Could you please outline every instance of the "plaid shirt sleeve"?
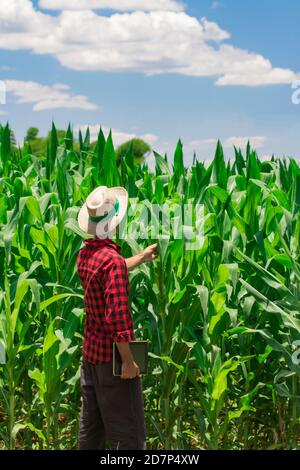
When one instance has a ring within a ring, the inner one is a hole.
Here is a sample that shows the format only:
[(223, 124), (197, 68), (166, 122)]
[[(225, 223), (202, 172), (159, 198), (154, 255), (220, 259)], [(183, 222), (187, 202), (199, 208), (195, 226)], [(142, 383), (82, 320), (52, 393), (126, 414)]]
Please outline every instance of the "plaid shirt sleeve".
[(129, 286), (127, 266), (125, 260), (122, 256), (113, 256), (108, 262), (104, 270), (103, 277), (104, 285), (105, 319), (114, 342), (126, 342), (134, 340), (133, 323), (129, 302)]

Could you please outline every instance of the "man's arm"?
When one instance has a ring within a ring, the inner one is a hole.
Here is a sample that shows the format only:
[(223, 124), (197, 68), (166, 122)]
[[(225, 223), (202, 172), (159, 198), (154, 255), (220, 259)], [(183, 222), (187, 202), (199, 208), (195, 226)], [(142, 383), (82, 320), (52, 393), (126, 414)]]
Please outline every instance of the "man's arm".
[(144, 263), (154, 260), (157, 256), (157, 243), (147, 248), (137, 255), (126, 260), (122, 258), (117, 259), (110, 262), (106, 269), (106, 277), (104, 293), (106, 314), (106, 320), (112, 335), (112, 339), (116, 344), (121, 357), (122, 366), (121, 379), (127, 379), (133, 378), (140, 375), (139, 368), (133, 359), (129, 344), (129, 341), (134, 340), (133, 326), (132, 317), (129, 305), (129, 301), (127, 289), (128, 275), (128, 271)]
[(121, 357), (122, 364), (121, 379), (130, 379), (136, 377), (140, 372), (138, 366), (134, 361), (128, 342), (134, 340), (133, 322), (131, 312), (129, 305), (128, 290), (128, 275), (125, 260), (121, 256), (110, 260), (107, 264), (104, 270), (104, 289), (105, 311), (105, 319), (108, 327), (111, 333), (112, 340), (116, 343), (118, 349)]
[(144, 250), (138, 254), (132, 257), (125, 259), (128, 271), (130, 271), (142, 264), (145, 263), (152, 261), (157, 258), (158, 254), (157, 248), (157, 244), (155, 244), (148, 247)]

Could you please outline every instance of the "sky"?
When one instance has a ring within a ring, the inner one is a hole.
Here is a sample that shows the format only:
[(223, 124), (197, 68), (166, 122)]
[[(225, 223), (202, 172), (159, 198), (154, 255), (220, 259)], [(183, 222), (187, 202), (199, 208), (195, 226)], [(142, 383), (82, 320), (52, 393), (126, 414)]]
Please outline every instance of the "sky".
[(300, 86), (299, 33), (300, 3), (293, 0), (80, 0), (0, 0), (0, 123), (9, 122), (21, 144), (29, 126), (38, 126), (41, 136), (48, 134), (53, 119), (58, 128), (66, 128), (70, 121), (76, 134), (89, 126), (94, 139), (101, 125), (106, 136), (111, 128), (115, 146), (133, 137), (140, 137), (148, 141), (155, 151), (173, 156), (178, 139), (182, 139), (186, 165), (191, 163), (194, 151), (200, 160), (210, 160), (213, 156), (218, 138), (223, 144), (226, 156), (231, 157), (234, 144), (244, 150), (248, 138), (260, 157), (267, 158), (271, 155), (300, 157), (299, 138), (300, 116)]

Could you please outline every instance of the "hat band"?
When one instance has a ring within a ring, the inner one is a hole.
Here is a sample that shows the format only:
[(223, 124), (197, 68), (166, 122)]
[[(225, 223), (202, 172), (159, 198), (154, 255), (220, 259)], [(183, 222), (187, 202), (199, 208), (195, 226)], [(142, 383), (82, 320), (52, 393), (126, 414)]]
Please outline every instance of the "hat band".
[(112, 210), (105, 215), (96, 217), (89, 215), (89, 219), (93, 222), (97, 223), (102, 222), (111, 218), (119, 213), (120, 204), (118, 199), (116, 196), (116, 202)]

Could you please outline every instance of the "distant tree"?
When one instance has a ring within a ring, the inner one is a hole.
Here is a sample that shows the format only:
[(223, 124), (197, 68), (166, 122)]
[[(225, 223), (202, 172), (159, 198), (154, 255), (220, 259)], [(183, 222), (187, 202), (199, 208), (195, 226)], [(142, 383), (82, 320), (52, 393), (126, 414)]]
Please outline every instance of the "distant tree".
[[(65, 130), (57, 129), (56, 134), (57, 132), (57, 137), (59, 144), (63, 144), (64, 142), (64, 140), (66, 136), (66, 132)], [(49, 142), (51, 138), (51, 130), (48, 134), (48, 136), (47, 138)]]
[(33, 154), (39, 156), (44, 155), (45, 151), (45, 139), (40, 137), (38, 137), (39, 133), (39, 129), (35, 127), (30, 127), (27, 131), (24, 141), (24, 148), (28, 147), (28, 150)]
[(118, 164), (125, 157), (131, 145), (132, 145), (133, 152), (134, 158), (135, 163), (140, 164), (145, 160), (145, 155), (151, 151), (151, 149), (150, 145), (143, 140), (138, 138), (134, 138), (122, 144), (117, 148), (116, 153), (116, 157)]
[(39, 129), (35, 127), (30, 127), (27, 131), (25, 139), (25, 141), (29, 142), (37, 138), (39, 133)]
[[(25, 139), (25, 147), (27, 143), (30, 149), (30, 150), (34, 155), (41, 156), (46, 155), (47, 149), (51, 136), (51, 130), (46, 137), (39, 137), (39, 129), (35, 127), (30, 127), (27, 131)], [(66, 135), (66, 131), (58, 129), (57, 134), (59, 145), (64, 144), (64, 139)]]

